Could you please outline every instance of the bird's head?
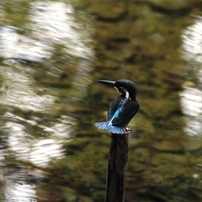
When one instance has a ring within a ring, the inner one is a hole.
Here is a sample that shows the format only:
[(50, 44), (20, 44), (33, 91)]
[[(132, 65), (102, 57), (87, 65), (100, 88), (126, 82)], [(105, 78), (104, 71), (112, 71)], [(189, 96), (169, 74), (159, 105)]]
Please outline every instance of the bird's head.
[(113, 86), (115, 89), (128, 98), (132, 98), (130, 99), (135, 100), (136, 98), (136, 88), (135, 84), (131, 81), (126, 79), (121, 79), (117, 81), (101, 80), (98, 81), (101, 83), (102, 83)]

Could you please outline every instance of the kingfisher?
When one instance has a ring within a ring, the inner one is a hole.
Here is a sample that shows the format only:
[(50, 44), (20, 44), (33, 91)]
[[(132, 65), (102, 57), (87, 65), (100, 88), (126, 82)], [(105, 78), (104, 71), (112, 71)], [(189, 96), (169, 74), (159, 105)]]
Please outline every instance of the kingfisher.
[(98, 81), (98, 82), (114, 87), (121, 95), (114, 99), (109, 108), (107, 116), (105, 122), (99, 122), (95, 123), (95, 126), (100, 129), (108, 130), (110, 132), (114, 134), (126, 134), (131, 132), (131, 129), (127, 128), (127, 126), (130, 121), (135, 115), (138, 111), (139, 107), (139, 105), (136, 99), (136, 95), (137, 89), (136, 91), (136, 86), (132, 81), (125, 79), (121, 79), (117, 81), (101, 80)]

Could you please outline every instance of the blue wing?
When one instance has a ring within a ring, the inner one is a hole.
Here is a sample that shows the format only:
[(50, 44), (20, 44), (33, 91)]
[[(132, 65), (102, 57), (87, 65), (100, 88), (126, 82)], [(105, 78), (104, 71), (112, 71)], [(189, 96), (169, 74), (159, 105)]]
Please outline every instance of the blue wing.
[(108, 113), (106, 119), (107, 122), (109, 122), (112, 118), (115, 113), (119, 107), (120, 102), (124, 99), (122, 96), (118, 96), (120, 97), (115, 98), (111, 104), (109, 108)]

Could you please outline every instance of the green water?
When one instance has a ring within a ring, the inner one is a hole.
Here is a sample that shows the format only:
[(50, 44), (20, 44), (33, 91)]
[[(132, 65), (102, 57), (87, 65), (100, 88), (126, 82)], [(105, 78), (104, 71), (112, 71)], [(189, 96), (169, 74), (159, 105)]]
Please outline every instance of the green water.
[(97, 80), (102, 79), (117, 80), (123, 78), (129, 79), (135, 82), (138, 90), (137, 99), (140, 105), (140, 110), (128, 126), (133, 130), (130, 139), (130, 146), (128, 168), (126, 184), (126, 202), (183, 202), (187, 201), (194, 202), (202, 201), (201, 168), (202, 141), (201, 110), (202, 93), (201, 88), (201, 49), (202, 21), (200, 16), (201, 1), (182, 1), (176, 2), (166, 1), (78, 1), (41, 1), (5, 0), (0, 2), (0, 73), (1, 95), (0, 150), (1, 148), (0, 169), (1, 182), (0, 191), (0, 199), (4, 201), (83, 202), (104, 201), (108, 155), (110, 143), (110, 135), (107, 131), (97, 130), (94, 126), (95, 122), (104, 121), (110, 103), (118, 95), (116, 91), (99, 84)]

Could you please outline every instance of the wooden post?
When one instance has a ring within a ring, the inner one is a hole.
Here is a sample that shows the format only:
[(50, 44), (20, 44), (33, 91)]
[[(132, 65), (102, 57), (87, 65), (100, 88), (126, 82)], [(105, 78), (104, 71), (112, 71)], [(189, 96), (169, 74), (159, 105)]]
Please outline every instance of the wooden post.
[(111, 143), (109, 155), (108, 168), (107, 180), (106, 195), (105, 202), (124, 202), (125, 190), (125, 182), (127, 169), (128, 161), (129, 140), (129, 134), (112, 134), (111, 137)]

